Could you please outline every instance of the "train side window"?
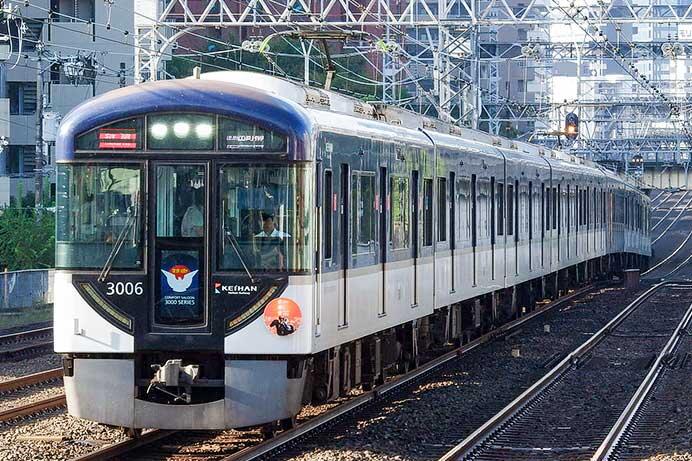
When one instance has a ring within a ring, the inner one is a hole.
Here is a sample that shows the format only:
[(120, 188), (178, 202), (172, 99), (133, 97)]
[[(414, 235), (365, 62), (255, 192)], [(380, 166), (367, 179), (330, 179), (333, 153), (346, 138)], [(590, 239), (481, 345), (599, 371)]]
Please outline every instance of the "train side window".
[(545, 201), (545, 185), (543, 182), (541, 185), (541, 238), (544, 238), (545, 234), (545, 208), (546, 210)]
[(534, 204), (533, 195), (533, 183), (530, 181), (528, 185), (528, 232), (529, 240), (533, 240), (533, 202)]
[(490, 231), (491, 239), (491, 244), (495, 245), (496, 241), (496, 213), (495, 190), (495, 177), (492, 175), (490, 183), (490, 197), (491, 211), (490, 215), (491, 221)]
[(354, 172), (351, 177), (351, 209), (353, 214), (351, 222), (352, 234), (352, 254), (361, 254), (374, 252), (375, 228), (375, 209), (376, 205), (375, 200), (375, 175), (371, 172)]
[(566, 215), (566, 231), (568, 235), (570, 233), (571, 219), (571, 205), (570, 186), (568, 183), (566, 191), (566, 205), (565, 209)]
[(581, 192), (578, 187), (579, 186), (575, 186), (576, 202), (576, 211), (575, 209), (576, 215), (575, 224), (577, 228), (582, 224), (581, 205), (581, 201), (582, 197)]
[(470, 194), (470, 179), (467, 177), (463, 177), (459, 179), (457, 190), (460, 198), (459, 202), (461, 207), (460, 213), (461, 217), (460, 221), (461, 229), (461, 236), (462, 240), (467, 241), (470, 239), (471, 231), (470, 232), (471, 227)]
[(545, 230), (549, 232), (550, 228), (551, 216), (550, 217), (551, 203), (550, 205), (551, 199), (550, 194), (551, 188), (547, 186), (546, 190), (545, 199)]
[(562, 207), (564, 198), (563, 198), (560, 184), (558, 184), (557, 189), (557, 225), (558, 235), (562, 234), (561, 233), (562, 227)]
[(514, 231), (515, 241), (519, 241), (519, 181), (515, 179), (514, 190), (514, 200), (515, 204), (514, 209)]
[(336, 198), (333, 194), (333, 189), (332, 170), (324, 170), (323, 208), (324, 226), (323, 232), (324, 250), (324, 259), (332, 259), (333, 235), (333, 220), (334, 206), (336, 203)]
[(475, 174), (471, 176), (471, 187), (470, 191), (471, 201), (471, 238), (473, 247), (477, 246), (477, 182), (477, 178)]
[(405, 177), (392, 176), (390, 180), (390, 243), (393, 249), (409, 248), (410, 216), (409, 189), (409, 180)]
[(514, 233), (514, 185), (508, 183), (507, 188), (507, 235), (513, 235)]
[(504, 214), (505, 192), (505, 188), (503, 183), (499, 181), (497, 195), (498, 199), (497, 214), (497, 236), (504, 236)]
[(437, 192), (438, 196), (438, 242), (445, 242), (447, 239), (447, 179), (444, 177), (438, 177), (438, 188)]
[(423, 178), (424, 210), (423, 218), (424, 222), (423, 235), (423, 246), (431, 246), (433, 242), (433, 179), (429, 178)]
[(557, 188), (553, 186), (552, 191), (552, 229), (556, 231), (557, 225), (557, 219), (558, 221), (557, 214)]

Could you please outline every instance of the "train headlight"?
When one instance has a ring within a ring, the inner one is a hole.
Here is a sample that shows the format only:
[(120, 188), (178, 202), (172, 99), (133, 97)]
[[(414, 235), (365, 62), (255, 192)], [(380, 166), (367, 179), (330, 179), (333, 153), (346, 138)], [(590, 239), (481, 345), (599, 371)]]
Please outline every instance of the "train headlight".
[(165, 138), (168, 132), (168, 128), (165, 124), (161, 123), (155, 123), (150, 127), (150, 131), (153, 138), (160, 140)]
[(197, 124), (195, 128), (195, 132), (198, 138), (203, 139), (208, 139), (212, 136), (213, 128), (211, 124), (203, 123), (199, 123), (201, 124)]
[(176, 122), (173, 126), (173, 131), (176, 137), (180, 138), (184, 138), (187, 137), (190, 131), (190, 124), (186, 122), (178, 121), (180, 122)]

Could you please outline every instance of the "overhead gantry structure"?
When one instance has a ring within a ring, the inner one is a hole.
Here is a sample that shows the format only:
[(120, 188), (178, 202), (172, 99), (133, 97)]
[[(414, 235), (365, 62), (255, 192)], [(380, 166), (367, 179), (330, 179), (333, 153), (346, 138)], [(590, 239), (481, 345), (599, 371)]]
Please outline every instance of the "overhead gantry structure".
[[(560, 129), (566, 112), (577, 112), (581, 121), (581, 137), (562, 148), (611, 160), (639, 154), (646, 159), (672, 158), (676, 161), (689, 161), (688, 103), (692, 90), (684, 73), (661, 72), (692, 57), (692, 34), (685, 36), (679, 30), (692, 30), (692, 3), (675, 0), (407, 0), (210, 0), (206, 2), (187, 0), (138, 0), (135, 4), (135, 81), (165, 78), (165, 62), (177, 41), (186, 34), (204, 34), (205, 29), (246, 29), (263, 36), (290, 31), (359, 31), (365, 38), (348, 49), (363, 55), (373, 66), (371, 78), (379, 83), (383, 101), (440, 116), (454, 122), (506, 135), (508, 125), (516, 136), (553, 145), (558, 141), (546, 134)], [(576, 82), (575, 97), (556, 100), (556, 83), (564, 66), (571, 68)], [(523, 91), (507, 91), (506, 66), (515, 66), (526, 74)], [(311, 42), (301, 50), (309, 62), (316, 49)], [(401, 87), (411, 90), (403, 97)]]

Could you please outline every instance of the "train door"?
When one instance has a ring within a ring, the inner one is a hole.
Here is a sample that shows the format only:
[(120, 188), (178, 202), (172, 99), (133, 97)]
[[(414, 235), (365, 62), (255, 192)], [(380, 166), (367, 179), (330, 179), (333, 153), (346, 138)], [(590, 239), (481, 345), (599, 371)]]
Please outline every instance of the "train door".
[(449, 181), (449, 219), (448, 223), (449, 229), (449, 240), (451, 260), (450, 274), (451, 278), (450, 293), (454, 293), (456, 288), (455, 283), (455, 269), (456, 263), (455, 258), (456, 236), (455, 232), (456, 226), (456, 193), (455, 189), (456, 181), (456, 175), (454, 172), (450, 172)]
[(379, 202), (378, 204), (380, 213), (379, 218), (379, 245), (381, 272), (381, 283), (380, 290), (381, 294), (379, 315), (386, 315), (386, 268), (388, 243), (387, 236), (387, 205), (389, 202), (387, 199), (387, 185), (388, 179), (386, 167), (380, 167)]
[(411, 221), (412, 235), (412, 257), (413, 265), (412, 270), (413, 282), (412, 291), (413, 295), (412, 300), (412, 305), (414, 306), (418, 305), (418, 268), (419, 246), (419, 216), (420, 208), (419, 185), (419, 171), (415, 170), (412, 173), (411, 195), (412, 213)]
[(341, 171), (340, 183), (341, 191), (341, 206), (340, 237), (341, 270), (340, 281), (339, 318), (339, 326), (344, 326), (348, 324), (348, 269), (350, 264), (349, 233), (350, 228), (349, 215), (350, 211), (349, 207), (350, 189), (349, 191), (350, 179), (350, 170), (348, 164), (341, 164)]
[(152, 189), (155, 198), (150, 205), (151, 214), (155, 220), (149, 230), (152, 253), (150, 271), (155, 294), (152, 298), (151, 332), (163, 332), (184, 327), (189, 333), (210, 331), (210, 324), (207, 295), (207, 261), (206, 242), (208, 231), (208, 167), (206, 163), (189, 163), (153, 162)]

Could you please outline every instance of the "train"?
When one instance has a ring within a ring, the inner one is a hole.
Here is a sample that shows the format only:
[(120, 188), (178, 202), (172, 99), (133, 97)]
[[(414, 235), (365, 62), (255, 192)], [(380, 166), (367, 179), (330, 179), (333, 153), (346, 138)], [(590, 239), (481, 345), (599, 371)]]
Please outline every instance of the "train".
[(81, 103), (62, 120), (56, 142), (56, 247), (54, 349), (63, 356), (64, 384), (69, 414), (135, 432), (147, 428), (203, 430), (260, 427), (265, 435), (291, 426), (304, 404), (333, 400), (357, 387), (369, 390), (394, 374), (409, 371), (438, 351), (464, 343), (534, 309), (538, 301), (556, 297), (581, 283), (629, 268), (645, 267), (651, 254), (649, 228), (650, 200), (633, 179), (618, 175), (590, 161), (566, 153), (473, 130), (383, 104), (367, 103), (341, 94), (260, 73), (225, 71), (199, 74), (191, 78), (144, 83), (118, 89)]

